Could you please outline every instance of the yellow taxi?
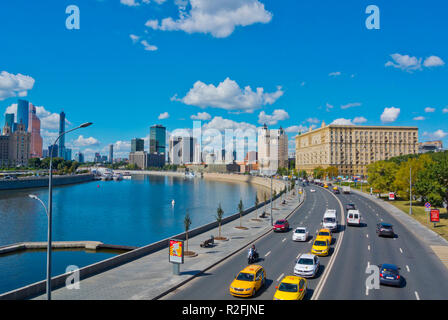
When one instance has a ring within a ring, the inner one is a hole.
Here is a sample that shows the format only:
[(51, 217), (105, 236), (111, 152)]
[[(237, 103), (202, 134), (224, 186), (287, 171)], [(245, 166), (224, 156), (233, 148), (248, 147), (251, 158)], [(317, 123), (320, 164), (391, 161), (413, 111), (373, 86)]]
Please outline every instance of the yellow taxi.
[(280, 282), (279, 286), (275, 286), (277, 290), (274, 295), (273, 300), (302, 300), (306, 294), (307, 288), (307, 282), (304, 278), (296, 276), (285, 276)]
[(320, 256), (326, 256), (329, 254), (330, 246), (330, 245), (327, 239), (323, 238), (317, 236), (314, 241), (312, 246), (311, 253)]
[(319, 230), (316, 236), (317, 237), (322, 238), (327, 240), (330, 245), (332, 242), (332, 235), (331, 230), (326, 228), (323, 228)]
[(324, 184), (324, 188), (328, 188), (328, 185), (326, 184)]
[(265, 285), (266, 277), (266, 272), (262, 266), (258, 265), (249, 265), (239, 272), (231, 284), (229, 290), (231, 295), (239, 297), (254, 297), (259, 289)]

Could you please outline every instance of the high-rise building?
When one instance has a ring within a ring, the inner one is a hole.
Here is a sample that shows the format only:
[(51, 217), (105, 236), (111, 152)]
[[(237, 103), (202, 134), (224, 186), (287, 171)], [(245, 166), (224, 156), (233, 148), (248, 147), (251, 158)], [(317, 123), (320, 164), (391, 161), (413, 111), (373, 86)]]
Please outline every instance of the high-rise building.
[(332, 166), (337, 168), (340, 176), (352, 176), (354, 175), (367, 176), (367, 165), (376, 161), (389, 159), (396, 156), (418, 153), (418, 127), (382, 126), (331, 125), (327, 125), (323, 122), (320, 128), (314, 130), (310, 129), (308, 133), (299, 133), (296, 137), (296, 162), (295, 167), (299, 170), (305, 170), (311, 174), (315, 168), (320, 167), (325, 168)]
[(0, 167), (9, 167), (10, 163), (9, 156), (9, 148), (10, 142), (11, 128), (8, 123), (9, 122), (6, 122), (4, 127), (3, 128), (3, 134), (0, 135)]
[[(65, 135), (62, 135), (59, 141), (58, 156), (64, 158), (65, 152)], [(59, 122), (59, 133), (60, 135), (65, 132), (65, 114), (63, 111), (60, 113)]]
[(169, 141), (169, 160), (171, 164), (180, 165), (193, 163), (195, 161), (195, 157), (194, 153), (197, 142), (195, 138), (191, 137), (172, 136)]
[(35, 157), (42, 158), (42, 148), (43, 140), (40, 134), (40, 127), (41, 123), (39, 119), (36, 114), (36, 110), (35, 106), (31, 103), (29, 103), (29, 112), (28, 131), (31, 135), (30, 158), (37, 158)]
[(148, 166), (159, 167), (163, 167), (165, 163), (166, 145), (166, 128), (161, 125), (154, 125), (150, 127), (150, 145), (149, 152), (150, 155), (149, 159)]
[(281, 127), (278, 130), (270, 129), (265, 125), (259, 130), (258, 137), (258, 161), (260, 172), (270, 174), (277, 172), (276, 171), (280, 168), (288, 168), (288, 139), (286, 133)]
[(17, 111), (17, 124), (23, 123), (25, 131), (29, 130), (28, 129), (29, 111), (29, 102), (25, 100), (20, 99), (18, 100)]
[(31, 134), (27, 132), (25, 128), (25, 124), (19, 123), (16, 131), (12, 133), (10, 137), (9, 150), (9, 155), (10, 163), (15, 166), (27, 166), (30, 153)]
[(15, 114), (13, 113), (6, 113), (5, 116), (5, 124), (8, 124), (9, 128), (11, 128), (12, 131), (14, 128), (15, 118)]
[(80, 152), (79, 152), (75, 154), (75, 161), (79, 162), (80, 163), (84, 163), (84, 154)]
[(48, 157), (50, 157), (54, 158), (58, 157), (58, 145), (56, 144), (53, 146), (48, 146)]
[(136, 138), (131, 140), (131, 152), (145, 151), (144, 150), (144, 140), (139, 138)]
[(129, 155), (129, 162), (130, 164), (134, 164), (140, 169), (146, 169), (148, 166), (148, 153), (145, 151), (137, 151), (135, 152), (131, 152)]
[(111, 164), (113, 163), (113, 144), (110, 144), (109, 147), (109, 159), (108, 159)]
[(64, 160), (69, 161), (73, 160), (72, 159), (72, 149), (68, 148), (65, 148), (64, 151)]

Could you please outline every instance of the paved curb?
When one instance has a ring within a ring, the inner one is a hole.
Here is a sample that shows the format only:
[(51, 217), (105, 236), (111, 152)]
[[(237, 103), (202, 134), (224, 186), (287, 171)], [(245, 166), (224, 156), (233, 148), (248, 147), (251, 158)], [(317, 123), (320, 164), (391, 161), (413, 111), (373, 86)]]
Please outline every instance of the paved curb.
[[(244, 249), (249, 245), (257, 241), (273, 231), (270, 227), (266, 232), (262, 234), (251, 240), (244, 245), (232, 252), (227, 255), (221, 259), (215, 262), (210, 265), (189, 278), (174, 286), (162, 293), (151, 299), (153, 300), (157, 300), (163, 297), (184, 285), (201, 275), (212, 268), (219, 264), (238, 253)], [(306, 197), (304, 192), (302, 198), (299, 202), (299, 204), (284, 218), (288, 218), (297, 211), (298, 207), (299, 209), (305, 201)]]
[(390, 204), (373, 196), (364, 193), (357, 190), (352, 190), (353, 193), (360, 195), (374, 202), (390, 213), (392, 215), (406, 228), (428, 246), (448, 246), (448, 241), (416, 220), (410, 217), (401, 210)]

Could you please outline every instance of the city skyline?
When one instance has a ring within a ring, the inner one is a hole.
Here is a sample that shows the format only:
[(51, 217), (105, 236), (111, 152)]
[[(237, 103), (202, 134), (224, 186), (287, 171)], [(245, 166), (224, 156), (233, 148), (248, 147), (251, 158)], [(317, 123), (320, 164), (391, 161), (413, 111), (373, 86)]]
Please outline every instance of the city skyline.
[[(25, 99), (36, 105), (36, 114), (40, 118), (44, 150), (58, 132), (58, 114), (63, 110), (67, 115), (66, 128), (90, 120), (96, 124), (86, 132), (67, 137), (66, 147), (85, 154), (86, 160), (92, 160), (96, 151), (107, 155), (109, 146), (113, 144), (115, 158), (127, 157), (132, 137), (145, 138), (145, 150), (149, 150), (149, 128), (154, 124), (161, 124), (167, 128), (167, 135), (176, 128), (192, 128), (192, 121), (201, 120), (204, 128), (259, 128), (265, 123), (271, 128), (283, 127), (288, 134), (289, 150), (295, 150), (294, 137), (298, 131), (318, 127), (322, 123), (409, 126), (419, 126), (419, 141), (441, 140), (448, 144), (448, 103), (444, 87), (447, 77), (446, 61), (448, 54), (447, 42), (440, 38), (439, 26), (443, 24), (445, 3), (434, 6), (423, 4), (397, 8), (385, 1), (375, 3), (381, 10), (381, 30), (368, 30), (365, 26), (367, 0), (354, 5), (325, 2), (318, 4), (290, 3), (288, 8), (274, 1), (265, 0), (235, 1), (235, 6), (258, 4), (258, 14), (224, 26), (213, 25), (213, 21), (222, 11), (207, 11), (205, 29), (186, 29), (180, 24), (170, 32), (162, 27), (162, 19), (169, 17), (175, 19), (182, 10), (171, 1), (154, 2), (132, 6), (118, 0), (110, 1), (78, 1), (82, 19), (81, 30), (66, 30), (64, 23), (66, 17), (64, 4), (25, 4), (31, 9), (23, 13), (23, 0), (3, 5), (0, 23), (5, 29), (20, 16), (36, 25), (36, 31), (47, 35), (46, 39), (33, 35), (23, 26), (17, 26), (4, 41), (4, 64), (0, 72), (0, 119), (4, 125), (6, 113), (17, 112), (18, 99)], [(189, 19), (195, 19), (197, 11), (206, 10), (198, 1), (199, 7), (185, 9)], [(18, 50), (22, 41), (29, 43), (30, 49), (25, 53)], [(86, 57), (87, 42), (94, 53)], [(122, 22), (119, 26), (113, 22), (119, 17)], [(318, 24), (312, 17), (320, 16)], [(69, 53), (64, 47), (73, 48)]]

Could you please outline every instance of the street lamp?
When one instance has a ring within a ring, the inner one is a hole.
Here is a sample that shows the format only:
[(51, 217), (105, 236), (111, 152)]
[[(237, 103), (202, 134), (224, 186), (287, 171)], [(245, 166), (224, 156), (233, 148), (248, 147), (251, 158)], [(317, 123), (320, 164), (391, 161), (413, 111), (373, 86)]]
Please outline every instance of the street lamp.
[[(60, 134), (51, 146), (49, 171), (49, 192), (48, 209), (47, 214), (48, 218), (47, 255), (47, 282), (46, 284), (47, 300), (51, 300), (51, 256), (52, 250), (51, 252), (52, 242), (52, 169), (53, 151), (56, 144), (59, 139), (66, 134), (73, 131), (81, 128), (85, 128), (93, 124), (92, 122), (84, 123), (77, 127), (64, 132)], [(45, 206), (41, 200), (34, 195), (30, 195), (30, 198), (38, 200)]]

